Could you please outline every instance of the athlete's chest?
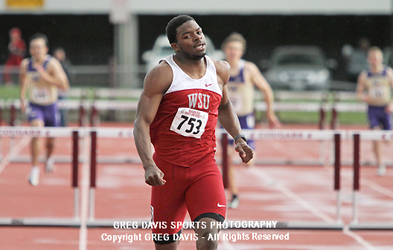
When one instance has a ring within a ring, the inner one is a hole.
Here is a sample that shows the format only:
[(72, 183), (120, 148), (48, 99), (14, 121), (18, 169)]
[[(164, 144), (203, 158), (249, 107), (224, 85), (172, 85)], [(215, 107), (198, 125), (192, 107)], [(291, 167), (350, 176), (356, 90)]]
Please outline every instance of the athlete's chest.
[(366, 86), (371, 89), (372, 88), (378, 88), (385, 87), (389, 87), (389, 81), (388, 77), (384, 76), (371, 76), (373, 77), (368, 77), (366, 81)]
[(217, 110), (222, 98), (221, 94), (211, 91), (204, 89), (188, 89), (184, 90), (168, 93), (170, 94), (165, 95), (162, 101), (162, 105), (175, 110), (179, 108), (187, 108), (204, 111), (205, 112), (213, 112)]
[(246, 68), (244, 68), (236, 74), (231, 76), (228, 81), (228, 85), (227, 83), (229, 93), (230, 92), (237, 92), (249, 89), (254, 87), (252, 86), (250, 76)]

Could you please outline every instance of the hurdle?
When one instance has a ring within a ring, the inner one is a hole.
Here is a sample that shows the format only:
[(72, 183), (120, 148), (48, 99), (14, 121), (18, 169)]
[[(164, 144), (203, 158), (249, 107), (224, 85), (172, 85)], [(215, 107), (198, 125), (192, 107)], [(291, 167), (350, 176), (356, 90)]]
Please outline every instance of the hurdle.
[[(292, 130), (288, 131), (280, 130), (255, 130), (251, 131), (244, 131), (247, 137), (257, 139), (277, 139), (306, 140), (334, 140), (334, 144), (336, 148), (335, 153), (336, 154), (334, 168), (334, 189), (337, 198), (336, 205), (336, 223), (308, 222), (279, 222), (276, 229), (291, 229), (314, 230), (342, 230), (344, 226), (341, 220), (341, 204), (340, 181), (340, 149), (341, 138), (345, 136), (345, 131), (331, 131), (309, 130)], [(133, 129), (90, 128), (91, 143), (90, 166), (90, 179), (89, 202), (89, 215), (86, 224), (87, 227), (113, 227), (113, 223), (122, 219), (95, 219), (95, 194), (97, 173), (96, 169), (98, 161), (97, 151), (98, 137), (117, 138), (133, 138)], [(227, 136), (226, 132), (222, 129), (217, 129), (216, 136), (226, 138)], [(223, 177), (224, 183), (227, 183), (227, 170), (226, 172), (227, 166), (223, 166)], [(224, 160), (223, 158), (222, 161), (224, 165), (228, 156), (223, 149)], [(227, 143), (224, 138), (222, 146), (227, 145)]]
[[(90, 131), (91, 142), (90, 165), (90, 173), (89, 196), (89, 214), (88, 219), (86, 222), (87, 227), (113, 227), (113, 223), (122, 219), (95, 219), (95, 195), (97, 172), (97, 163), (99, 163), (97, 153), (98, 137), (103, 138), (123, 138), (128, 139), (133, 138), (133, 129), (122, 129), (100, 128), (91, 128)], [(134, 161), (140, 163), (140, 160), (136, 160)], [(142, 221), (138, 222), (141, 226)]]
[(367, 104), (363, 103), (340, 103), (340, 97), (343, 95), (341, 94), (336, 93), (334, 96), (334, 102), (332, 106), (331, 105), (331, 110), (332, 114), (330, 124), (331, 122), (331, 129), (337, 129), (339, 125), (339, 114), (342, 112), (361, 112), (363, 113), (367, 111)]
[[(62, 100), (58, 102), (58, 107), (61, 109), (75, 110), (79, 110), (78, 122), (80, 126), (86, 126), (87, 116), (86, 109), (90, 106), (87, 100), (82, 99), (80, 100)], [(16, 116), (16, 112), (21, 109), (21, 104), (20, 100), (9, 100), (6, 102), (0, 100), (0, 103), (4, 103), (2, 104), (3, 109), (8, 109), (10, 113), (10, 117), (9, 124), (11, 127), (15, 127)], [(30, 157), (25, 157), (21, 156), (17, 157), (11, 156), (10, 158), (11, 162), (20, 162), (22, 163), (31, 161)], [(55, 162), (70, 162), (70, 158), (65, 156), (53, 156)], [(14, 144), (14, 139), (12, 135), (11, 140), (10, 146), (9, 144), (10, 150)], [(44, 158), (40, 157), (40, 162), (43, 162)], [(78, 159), (83, 162), (85, 160), (82, 158)], [(0, 157), (1, 159), (2, 153), (0, 149)]]
[(80, 227), (81, 224), (79, 216), (80, 213), (79, 208), (79, 185), (78, 181), (79, 155), (79, 139), (86, 135), (77, 129), (69, 128), (40, 128), (18, 127), (0, 127), (0, 137), (23, 137), (27, 136), (36, 137), (72, 137), (72, 161), (71, 188), (73, 188), (74, 194), (74, 207), (73, 205), (74, 214), (74, 218), (0, 218), (0, 226), (18, 226), (41, 227)]
[[(318, 112), (320, 115), (319, 128), (323, 130), (325, 122), (325, 112), (329, 109), (329, 105), (326, 103), (327, 99), (326, 95), (321, 93), (320, 95), (324, 97), (320, 103), (275, 103), (275, 110), (280, 111), (295, 111)], [(90, 119), (92, 127), (97, 127), (99, 124), (99, 115), (100, 111), (106, 110), (137, 110), (137, 101), (126, 101), (104, 100), (94, 100), (91, 104), (91, 115)], [(259, 164), (274, 164), (313, 165), (328, 165), (325, 153), (325, 149), (326, 145), (324, 141), (321, 141), (319, 154), (320, 158), (316, 161), (283, 161), (271, 161), (261, 160), (255, 161)], [(111, 157), (98, 157), (97, 162), (102, 163), (135, 163), (140, 160), (137, 158), (122, 157), (114, 159)], [(266, 103), (260, 102), (255, 104), (255, 109), (261, 111), (266, 111)]]
[[(4, 104), (4, 100), (0, 99), (0, 127), (3, 126), (3, 114)], [(0, 137), (0, 160), (2, 160), (3, 154), (3, 150), (2, 137)]]
[(111, 90), (105, 89), (97, 89), (95, 92), (96, 97), (99, 98), (139, 98), (143, 90), (144, 89), (109, 89)]
[[(279, 222), (276, 229), (290, 229), (313, 230), (342, 230), (344, 227), (341, 217), (341, 209), (342, 205), (341, 198), (340, 182), (341, 158), (341, 139), (346, 137), (346, 131), (301, 130), (275, 130), (257, 129), (255, 130), (243, 130), (247, 138), (258, 139), (292, 140), (307, 140), (328, 141), (326, 140), (334, 141), (335, 150), (334, 151), (335, 156), (334, 163), (334, 169), (333, 188), (336, 195), (336, 223), (309, 222)], [(228, 173), (228, 159), (222, 159), (223, 167), (223, 174)], [(225, 130), (220, 129), (218, 132), (223, 134), (223, 138), (227, 137)], [(228, 178), (227, 176), (223, 176), (224, 184)], [(224, 153), (226, 150), (223, 150), (223, 158), (229, 155)]]
[(358, 215), (358, 196), (360, 189), (360, 158), (361, 140), (365, 140), (372, 141), (376, 140), (381, 141), (393, 141), (393, 131), (349, 131), (348, 134), (353, 137), (353, 143), (354, 152), (353, 156), (354, 160), (353, 165), (353, 182), (352, 205), (352, 220), (348, 226), (349, 230), (393, 230), (393, 222), (359, 222)]
[(3, 122), (3, 114), (4, 104), (4, 100), (0, 99), (0, 126), (2, 126)]
[(91, 115), (90, 119), (92, 128), (93, 127), (97, 127), (98, 126), (100, 121), (99, 118), (99, 112), (102, 111), (115, 110), (119, 110), (136, 111), (138, 103), (137, 101), (130, 101), (110, 100), (95, 100), (92, 102), (91, 109)]
[[(274, 111), (290, 111), (297, 112), (301, 111), (308, 112), (315, 112), (319, 114), (319, 118), (318, 127), (320, 130), (324, 130), (326, 119), (326, 112), (329, 108), (329, 104), (326, 102), (327, 98), (322, 94), (323, 98), (320, 103), (298, 102), (300, 103), (286, 102), (280, 102), (274, 104)], [(320, 143), (319, 160), (304, 160), (298, 161), (289, 159), (284, 161), (280, 160), (255, 160), (255, 163), (262, 165), (269, 164), (280, 165), (284, 164), (295, 165), (326, 165), (330, 164), (326, 160), (326, 155), (325, 148), (326, 146), (325, 141), (321, 140)], [(260, 102), (254, 105), (255, 109), (259, 111), (266, 111), (266, 103)]]

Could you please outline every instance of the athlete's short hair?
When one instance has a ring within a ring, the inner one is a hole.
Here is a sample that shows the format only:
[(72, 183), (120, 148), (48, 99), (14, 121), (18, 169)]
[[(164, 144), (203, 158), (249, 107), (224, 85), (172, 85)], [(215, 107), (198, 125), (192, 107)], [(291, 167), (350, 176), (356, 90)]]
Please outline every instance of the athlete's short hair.
[(246, 50), (246, 41), (242, 34), (241, 34), (237, 32), (234, 32), (230, 34), (222, 43), (221, 49), (224, 50), (227, 43), (235, 41), (242, 43), (243, 47), (243, 52), (247, 51)]
[(171, 19), (168, 23), (166, 27), (166, 34), (170, 44), (178, 42), (176, 37), (177, 33), (177, 28), (187, 21), (194, 21), (196, 20), (192, 17), (188, 15), (180, 15)]
[(38, 39), (43, 39), (45, 42), (46, 47), (49, 47), (49, 42), (47, 36), (41, 33), (37, 33), (35, 34), (30, 38), (29, 42), (30, 44), (33, 40)]
[(377, 51), (378, 52), (382, 53), (382, 51), (379, 47), (375, 46), (373, 46), (368, 49), (368, 53), (375, 52)]

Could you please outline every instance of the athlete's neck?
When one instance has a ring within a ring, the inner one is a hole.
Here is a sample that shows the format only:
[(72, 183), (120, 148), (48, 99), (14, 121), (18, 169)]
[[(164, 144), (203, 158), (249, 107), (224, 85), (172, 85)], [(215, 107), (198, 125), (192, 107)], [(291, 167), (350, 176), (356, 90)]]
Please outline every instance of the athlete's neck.
[(173, 58), (175, 62), (183, 71), (185, 73), (194, 79), (199, 79), (203, 77), (205, 75), (207, 67), (207, 62), (204, 56), (203, 58), (202, 58), (198, 60), (189, 59), (175, 54)]
[(370, 67), (370, 71), (373, 73), (379, 73), (383, 71), (383, 65), (381, 64), (377, 65), (373, 65)]
[(39, 57), (33, 57), (33, 59), (34, 63), (38, 63), (41, 64), (45, 61), (46, 57), (46, 54), (45, 56)]

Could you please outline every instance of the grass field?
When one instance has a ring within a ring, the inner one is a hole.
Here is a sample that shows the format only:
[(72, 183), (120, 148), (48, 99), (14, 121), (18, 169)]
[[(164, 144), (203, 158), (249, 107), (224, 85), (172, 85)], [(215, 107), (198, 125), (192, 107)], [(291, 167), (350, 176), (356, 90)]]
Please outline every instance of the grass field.
[[(313, 124), (317, 124), (319, 121), (319, 113), (315, 112), (288, 112), (282, 111), (276, 114), (282, 123), (294, 123)], [(366, 124), (367, 118), (365, 113), (352, 112), (348, 112), (339, 114), (340, 124)], [(6, 100), (19, 98), (19, 87), (16, 85), (6, 86), (2, 85), (4, 86), (0, 86), (0, 99)], [(95, 91), (99, 88), (84, 88), (87, 100), (93, 100)], [(266, 116), (262, 111), (257, 114), (257, 121), (266, 121)], [(317, 102), (319, 101), (301, 100), (285, 100), (285, 102)], [(326, 121), (330, 121), (331, 112), (326, 113)], [(116, 100), (135, 100), (135, 98), (119, 98)], [(72, 97), (75, 99), (76, 97)], [(330, 102), (333, 100), (329, 100)]]
[(10, 99), (14, 99), (19, 98), (19, 87), (17, 85), (13, 85), (7, 86), (1, 85), (0, 88), (0, 99), (4, 99), (5, 100)]

